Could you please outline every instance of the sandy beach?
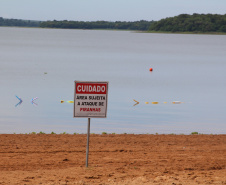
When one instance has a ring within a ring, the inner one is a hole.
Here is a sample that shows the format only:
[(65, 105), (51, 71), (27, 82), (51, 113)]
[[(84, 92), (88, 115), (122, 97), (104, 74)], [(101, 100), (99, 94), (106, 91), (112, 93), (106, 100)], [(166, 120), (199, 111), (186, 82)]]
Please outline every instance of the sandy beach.
[(86, 134), (71, 135), (67, 134), (0, 134), (0, 184), (63, 184), (163, 184), (206, 184), (226, 184), (226, 135), (144, 135), (122, 134), (104, 134), (100, 135), (94, 134), (90, 134), (89, 163), (89, 167), (85, 168), (86, 152)]

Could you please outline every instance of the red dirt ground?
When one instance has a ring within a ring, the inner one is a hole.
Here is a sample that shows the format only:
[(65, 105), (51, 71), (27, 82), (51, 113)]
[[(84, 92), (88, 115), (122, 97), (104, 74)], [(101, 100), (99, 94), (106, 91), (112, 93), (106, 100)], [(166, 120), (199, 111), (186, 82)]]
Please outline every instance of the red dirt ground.
[(226, 135), (137, 135), (129, 134), (115, 135), (111, 134), (107, 135), (90, 135), (89, 167), (85, 169), (86, 147), (86, 135), (52, 134), (30, 134), (26, 135), (20, 134), (0, 134), (0, 184), (70, 184), (137, 184), (178, 184), (204, 184), (226, 184)]

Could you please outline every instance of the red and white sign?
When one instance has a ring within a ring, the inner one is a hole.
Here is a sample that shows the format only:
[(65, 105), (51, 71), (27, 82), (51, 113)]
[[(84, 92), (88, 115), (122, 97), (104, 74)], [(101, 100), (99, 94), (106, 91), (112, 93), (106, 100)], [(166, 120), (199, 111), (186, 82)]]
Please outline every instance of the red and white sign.
[(107, 104), (108, 86), (108, 82), (93, 82), (79, 81), (75, 81), (75, 86), (74, 107), (74, 117), (98, 118), (106, 118), (107, 114)]

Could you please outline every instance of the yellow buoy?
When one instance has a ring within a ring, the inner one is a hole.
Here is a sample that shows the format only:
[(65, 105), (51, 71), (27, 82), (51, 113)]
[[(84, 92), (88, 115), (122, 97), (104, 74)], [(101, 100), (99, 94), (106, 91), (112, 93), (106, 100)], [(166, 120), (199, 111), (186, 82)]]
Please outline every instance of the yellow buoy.
[(174, 101), (171, 103), (176, 104), (180, 104), (184, 102), (179, 101)]
[(149, 102), (145, 102), (145, 104), (149, 104)]
[(160, 102), (152, 102), (152, 104), (158, 104)]
[(70, 100), (71, 101), (66, 101), (69, 103), (74, 103), (74, 101)]

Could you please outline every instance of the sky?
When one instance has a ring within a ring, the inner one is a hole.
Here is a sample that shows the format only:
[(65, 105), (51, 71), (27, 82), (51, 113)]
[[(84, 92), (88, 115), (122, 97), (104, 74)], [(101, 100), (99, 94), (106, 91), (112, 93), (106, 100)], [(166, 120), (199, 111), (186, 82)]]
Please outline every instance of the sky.
[(214, 14), (226, 14), (226, 0), (154, 0), (86, 0), (0, 0), (0, 17), (7, 18), (34, 20), (46, 21), (47, 20), (63, 20), (86, 21), (97, 21), (101, 20), (108, 21), (134, 21), (145, 20), (149, 21), (153, 20), (156, 21), (167, 17), (171, 17), (176, 16), (183, 13), (190, 14), (196, 13), (205, 14), (209, 13)]

